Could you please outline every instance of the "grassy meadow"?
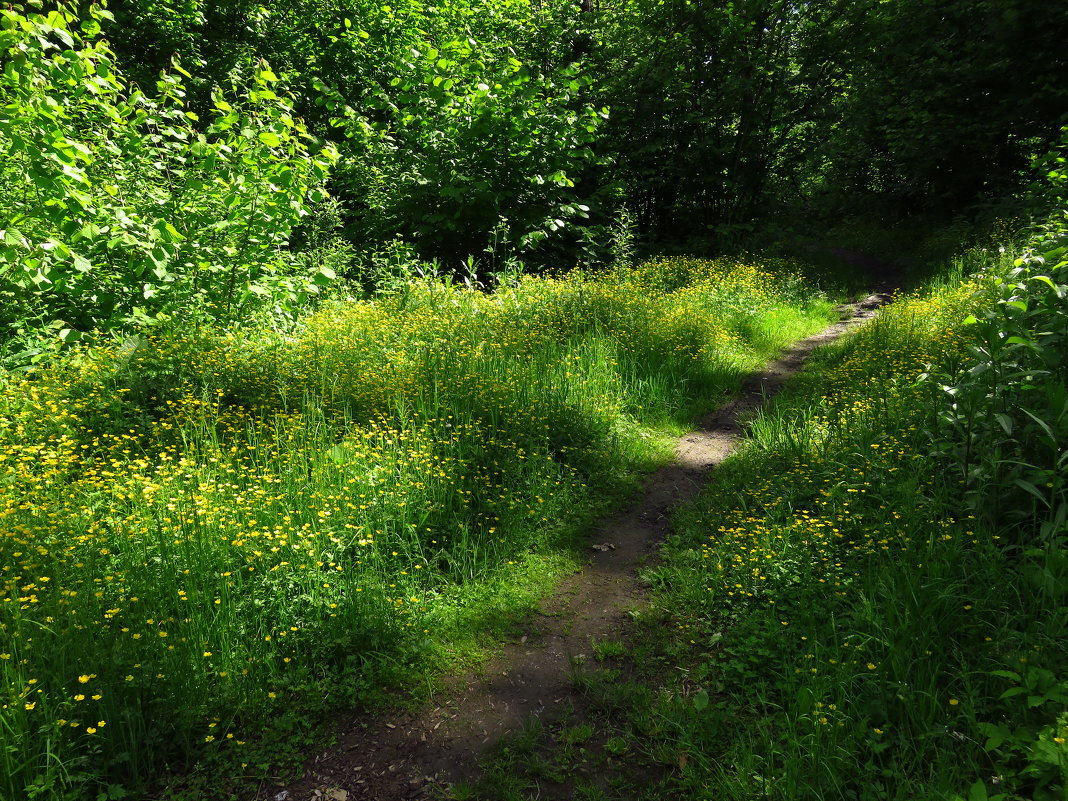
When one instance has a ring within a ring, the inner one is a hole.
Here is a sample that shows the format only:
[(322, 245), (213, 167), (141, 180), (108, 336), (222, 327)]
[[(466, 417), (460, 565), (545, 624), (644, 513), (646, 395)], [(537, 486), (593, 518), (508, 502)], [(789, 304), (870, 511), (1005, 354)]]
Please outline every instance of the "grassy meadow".
[(329, 302), (286, 334), (268, 328), (159, 330), (69, 348), (41, 367), (0, 376), (0, 623), (0, 798), (118, 798), (147, 791), (176, 774), (193, 795), (218, 797), (267, 775), (292, 755), (326, 713), (346, 705), (372, 705), (396, 688), (418, 697), (436, 672), (477, 657), (479, 645), (530, 610), (555, 577), (574, 567), (581, 535), (595, 515), (627, 493), (640, 471), (670, 458), (671, 442), (697, 411), (716, 404), (783, 345), (826, 324), (832, 303), (782, 261), (669, 259), (595, 275), (521, 279), (490, 294), (430, 281), (411, 283), (389, 297)]
[(701, 498), (679, 512), (660, 565), (648, 573), (656, 603), (629, 646), (601, 643), (599, 666), (579, 677), (596, 714), (516, 737), (490, 765), (479, 798), (552, 797), (565, 781), (581, 799), (984, 799), (1061, 801), (1068, 790), (1068, 483), (1068, 375), (1066, 369), (1068, 266), (1060, 250), (1038, 247), (1015, 261), (1004, 252), (971, 251), (919, 292), (898, 296), (877, 318), (815, 355), (803, 374), (751, 424), (749, 445), (717, 471)]

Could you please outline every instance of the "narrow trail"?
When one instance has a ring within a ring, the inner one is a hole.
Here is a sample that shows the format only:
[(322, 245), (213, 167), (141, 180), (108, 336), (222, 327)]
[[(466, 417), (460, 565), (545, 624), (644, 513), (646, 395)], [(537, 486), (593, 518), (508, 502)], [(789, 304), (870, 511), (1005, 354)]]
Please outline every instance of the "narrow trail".
[(591, 642), (615, 637), (624, 626), (628, 612), (648, 604), (637, 574), (669, 531), (670, 510), (698, 495), (710, 472), (736, 449), (743, 432), (742, 423), (783, 387), (814, 350), (836, 339), (849, 328), (869, 318), (890, 299), (888, 293), (879, 293), (840, 308), (843, 320), (791, 346), (759, 373), (747, 377), (738, 396), (699, 421), (697, 428), (678, 440), (675, 462), (650, 474), (633, 506), (601, 523), (595, 535), (587, 568), (565, 580), (513, 642), (479, 674), (450, 679), (436, 704), (417, 714), (371, 719), (359, 715), (340, 722), (336, 745), (309, 759), (302, 777), (285, 787), (263, 787), (255, 801), (404, 801), (442, 797), (443, 787), (477, 777), (479, 759), (502, 735), (515, 730), (533, 715), (549, 723), (570, 705), (581, 706), (572, 682), (576, 667), (592, 654)]

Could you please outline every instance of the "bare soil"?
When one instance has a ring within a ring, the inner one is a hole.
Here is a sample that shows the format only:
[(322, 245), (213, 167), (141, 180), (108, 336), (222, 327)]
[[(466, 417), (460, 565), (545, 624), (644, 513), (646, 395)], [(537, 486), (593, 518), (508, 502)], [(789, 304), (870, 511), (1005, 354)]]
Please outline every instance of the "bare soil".
[(737, 448), (744, 423), (797, 372), (813, 351), (869, 317), (891, 297), (881, 292), (839, 309), (843, 320), (789, 348), (760, 372), (745, 379), (740, 395), (699, 421), (697, 428), (678, 440), (675, 462), (650, 474), (632, 507), (602, 522), (592, 540), (588, 566), (564, 581), (517, 637), (480, 674), (451, 678), (433, 706), (415, 714), (371, 718), (357, 714), (339, 720), (337, 744), (307, 760), (303, 775), (286, 786), (262, 787), (255, 801), (405, 801), (409, 799), (440, 798), (449, 785), (477, 777), (479, 760), (492, 744), (534, 716), (549, 724), (564, 710), (583, 707), (572, 682), (576, 667), (592, 655), (592, 642), (618, 638), (630, 612), (647, 604), (638, 570), (655, 557), (656, 549), (669, 530), (669, 511), (698, 494), (710, 472)]

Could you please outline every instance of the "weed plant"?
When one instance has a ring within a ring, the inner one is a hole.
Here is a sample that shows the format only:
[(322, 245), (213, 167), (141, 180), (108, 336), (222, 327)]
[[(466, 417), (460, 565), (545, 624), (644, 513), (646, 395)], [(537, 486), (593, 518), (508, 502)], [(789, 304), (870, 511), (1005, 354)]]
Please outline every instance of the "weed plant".
[(831, 308), (785, 264), (674, 259), (652, 262), (597, 277), (524, 278), (492, 295), (424, 280), (377, 299), (327, 305), (286, 336), (265, 329), (145, 333), (111, 344), (77, 345), (39, 369), (0, 376), (0, 706), (0, 796), (8, 799), (114, 797), (156, 786), (164, 774), (177, 773), (203, 797), (217, 797), (268, 774), (326, 710), (369, 703), (385, 690), (402, 687), (417, 696), (431, 671), (469, 658), (476, 643), (529, 611), (554, 577), (573, 565), (576, 538), (598, 510), (632, 485), (636, 471), (668, 457), (667, 438), (790, 340), (824, 324)]

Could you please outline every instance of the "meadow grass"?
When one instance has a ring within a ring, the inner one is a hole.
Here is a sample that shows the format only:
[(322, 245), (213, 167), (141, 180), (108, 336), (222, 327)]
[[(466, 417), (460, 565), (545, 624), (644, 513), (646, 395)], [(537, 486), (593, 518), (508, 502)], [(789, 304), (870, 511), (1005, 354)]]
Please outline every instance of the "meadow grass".
[(488, 295), (426, 280), (387, 297), (328, 304), (285, 335), (264, 328), (143, 333), (112, 344), (79, 345), (32, 372), (0, 376), (0, 731), (0, 798), (111, 798), (157, 786), (169, 774), (213, 798), (267, 776), (324, 714), (343, 705), (370, 704), (398, 687), (418, 698), (437, 672), (474, 658), (576, 564), (576, 543), (598, 512), (633, 487), (637, 472), (670, 458), (669, 435), (682, 430), (696, 410), (713, 405), (787, 342), (821, 327), (832, 306), (783, 261), (670, 259), (593, 277), (528, 278)]
[[(1054, 246), (1043, 260), (972, 251), (920, 292), (899, 296), (870, 323), (815, 355), (804, 373), (753, 424), (746, 449), (719, 469), (705, 493), (678, 514), (660, 566), (650, 572), (657, 609), (639, 631), (632, 658), (583, 680), (598, 713), (588, 720), (629, 747), (628, 759), (590, 752), (602, 778), (579, 777), (576, 797), (610, 799), (1063, 799), (1068, 785), (1068, 467), (1068, 398), (1064, 343), (1068, 340), (1068, 264)], [(525, 797), (553, 792), (549, 784), (500, 759), (490, 767), (483, 797)], [(559, 767), (563, 747), (549, 737), (538, 752), (542, 763)]]

